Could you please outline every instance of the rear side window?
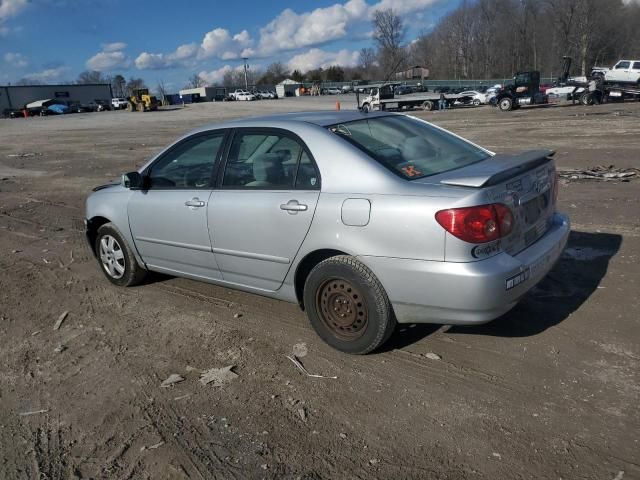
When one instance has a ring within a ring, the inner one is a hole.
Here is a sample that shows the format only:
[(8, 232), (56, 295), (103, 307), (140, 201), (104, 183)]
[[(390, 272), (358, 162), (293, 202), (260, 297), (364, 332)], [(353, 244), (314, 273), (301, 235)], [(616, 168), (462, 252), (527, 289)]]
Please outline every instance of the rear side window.
[(457, 137), (418, 120), (403, 116), (388, 116), (354, 121), (329, 127), (330, 131), (356, 146), (390, 170), (402, 177), (409, 180), (421, 178), (464, 167), (490, 157), (487, 152)]
[(634, 70), (640, 70), (640, 62), (634, 62), (633, 67)]
[(222, 184), (223, 188), (242, 189), (269, 189), (278, 190), (305, 189), (319, 189), (319, 180), (314, 163), (301, 143), (291, 136), (273, 130), (253, 131), (240, 131), (235, 135), (228, 154)]

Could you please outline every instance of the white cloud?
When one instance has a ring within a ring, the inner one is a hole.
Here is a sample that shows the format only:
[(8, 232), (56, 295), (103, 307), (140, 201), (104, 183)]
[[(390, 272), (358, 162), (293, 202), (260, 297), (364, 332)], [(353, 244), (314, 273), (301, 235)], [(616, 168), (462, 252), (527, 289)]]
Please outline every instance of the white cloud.
[(260, 38), (258, 49), (258, 55), (267, 55), (289, 50), (320, 44), (333, 40), (345, 37), (347, 33), (347, 28), (350, 23), (360, 20), (368, 20), (368, 6), (364, 0), (351, 0), (344, 4), (336, 4), (323, 8), (318, 8), (312, 11), (299, 14), (290, 9), (286, 9), (273, 20), (260, 30)]
[(85, 62), (88, 69), (99, 71), (109, 71), (121, 68), (125, 69), (129, 67), (130, 61), (126, 54), (120, 51), (110, 52), (103, 51), (98, 53)]
[(86, 65), (88, 69), (99, 71), (110, 71), (116, 69), (125, 69), (130, 66), (131, 62), (128, 56), (122, 50), (126, 48), (127, 44), (123, 42), (117, 42), (113, 43), (102, 44), (102, 50), (87, 60)]
[(3, 56), (5, 63), (9, 64), (15, 68), (26, 68), (29, 64), (28, 60), (22, 54), (18, 53), (8, 52)]
[[(225, 74), (234, 70), (232, 66), (228, 65), (224, 65), (224, 66), (218, 69), (207, 72), (208, 71), (200, 71), (199, 76), (209, 84), (221, 83), (223, 79)], [(235, 70), (239, 70), (236, 66)]]
[(112, 43), (106, 43), (102, 44), (102, 51), (105, 52), (112, 52), (121, 51), (127, 48), (127, 44), (123, 42), (114, 42)]
[(206, 33), (200, 44), (192, 43), (179, 46), (173, 53), (158, 53), (142, 52), (135, 60), (136, 67), (140, 69), (160, 69), (186, 65), (192, 66), (195, 60), (202, 60), (212, 58), (223, 60), (237, 59), (246, 56), (252, 56), (254, 52), (251, 47), (254, 42), (246, 29), (233, 36), (227, 29), (217, 28)]
[(63, 75), (67, 74), (69, 67), (65, 66), (60, 66), (53, 68), (49, 68), (42, 71), (29, 74), (24, 76), (24, 78), (41, 82), (48, 83), (60, 80)]
[(382, 0), (371, 7), (370, 12), (392, 8), (398, 15), (403, 15), (415, 12), (429, 7), (439, 2), (441, 0)]
[(17, 15), (28, 5), (29, 1), (27, 0), (0, 0), (0, 22), (9, 18)]
[(330, 52), (315, 48), (311, 48), (308, 52), (296, 55), (289, 60), (288, 67), (292, 70), (298, 70), (302, 72), (321, 67), (326, 68), (332, 65), (349, 66), (355, 66), (359, 58), (359, 51), (351, 51), (344, 49), (337, 52)]
[(175, 51), (169, 54), (143, 52), (135, 59), (135, 64), (138, 69), (157, 69), (170, 68), (182, 64), (187, 64), (195, 57), (198, 52), (198, 45), (194, 43), (179, 46)]
[(202, 41), (197, 55), (199, 59), (215, 57), (225, 60), (232, 59), (236, 59), (253, 52), (249, 49), (253, 43), (250, 34), (245, 30), (232, 36), (228, 30), (221, 28), (217, 28), (207, 33), (206, 33)]

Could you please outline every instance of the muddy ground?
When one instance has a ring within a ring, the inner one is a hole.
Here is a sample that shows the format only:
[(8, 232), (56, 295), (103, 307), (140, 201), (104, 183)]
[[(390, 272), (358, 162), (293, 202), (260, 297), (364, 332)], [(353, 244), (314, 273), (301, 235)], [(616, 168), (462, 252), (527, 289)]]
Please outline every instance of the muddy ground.
[[(0, 479), (188, 479), (267, 478), (602, 479), (640, 479), (640, 317), (638, 313), (640, 270), (640, 182), (562, 182), (559, 203), (574, 221), (569, 248), (549, 277), (511, 312), (483, 327), (414, 326), (400, 328), (383, 351), (362, 358), (338, 353), (319, 341), (297, 306), (178, 278), (158, 277), (140, 287), (120, 290), (106, 281), (83, 241), (83, 200), (91, 188), (141, 164), (164, 145), (195, 126), (227, 118), (279, 111), (333, 108), (337, 97), (237, 103), (211, 103), (144, 114), (113, 112), (0, 121)], [(582, 107), (554, 107), (503, 113), (489, 107), (418, 114), (498, 152), (542, 147), (556, 149), (559, 167), (581, 167), (609, 164), (640, 167), (640, 103)], [(221, 387), (200, 385), (199, 371), (235, 364), (236, 379)], [(307, 378), (285, 356), (303, 342), (308, 353), (300, 359), (309, 371), (338, 379)], [(159, 385), (174, 372), (186, 380), (167, 389)], [(70, 312), (58, 331), (52, 326), (64, 311)], [(346, 108), (353, 99), (339, 96)]]

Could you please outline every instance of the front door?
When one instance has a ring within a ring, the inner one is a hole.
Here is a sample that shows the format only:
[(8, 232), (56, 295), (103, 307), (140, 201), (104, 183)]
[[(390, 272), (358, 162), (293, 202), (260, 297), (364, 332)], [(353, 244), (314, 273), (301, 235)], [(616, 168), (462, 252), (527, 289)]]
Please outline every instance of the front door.
[(211, 238), (216, 259), (225, 281), (268, 291), (275, 291), (280, 287), (310, 227), (319, 196), (320, 180), (315, 163), (303, 143), (296, 137), (285, 131), (277, 129), (237, 129), (228, 153), (225, 168), (220, 187), (213, 192), (208, 213)]
[(128, 206), (129, 222), (135, 245), (141, 257), (150, 269), (167, 273), (173, 273), (209, 279), (220, 279), (221, 275), (213, 255), (209, 236), (207, 214), (215, 163), (221, 154), (225, 133), (219, 131), (195, 135), (177, 144), (155, 162), (143, 173), (145, 180), (145, 189), (133, 191)]

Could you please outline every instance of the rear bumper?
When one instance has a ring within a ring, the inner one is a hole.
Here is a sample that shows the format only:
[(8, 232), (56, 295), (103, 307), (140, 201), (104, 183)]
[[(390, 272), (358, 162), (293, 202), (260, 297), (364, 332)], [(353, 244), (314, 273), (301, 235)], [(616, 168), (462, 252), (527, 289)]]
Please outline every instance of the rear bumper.
[(383, 285), (393, 306), (398, 322), (403, 323), (478, 324), (493, 320), (513, 308), (519, 300), (551, 270), (565, 248), (570, 230), (570, 224), (567, 215), (555, 214), (552, 226), (546, 234), (535, 243), (515, 256), (503, 253), (482, 261), (464, 263), (442, 262), (367, 256), (359, 257), (376, 275)]

